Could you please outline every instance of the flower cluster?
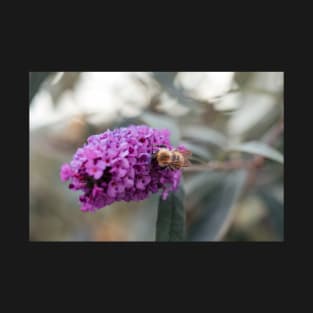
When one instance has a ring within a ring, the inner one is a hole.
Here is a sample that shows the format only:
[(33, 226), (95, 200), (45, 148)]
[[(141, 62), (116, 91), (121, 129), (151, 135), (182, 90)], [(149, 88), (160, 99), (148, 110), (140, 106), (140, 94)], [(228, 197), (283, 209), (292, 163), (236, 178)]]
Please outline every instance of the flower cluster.
[[(142, 200), (148, 197), (150, 193), (155, 193), (162, 189), (162, 198), (166, 199), (169, 192), (177, 188), (181, 177), (181, 171), (161, 168), (152, 156), (159, 148), (159, 146), (164, 146), (169, 149), (173, 149), (169, 140), (169, 132), (167, 129), (161, 130), (154, 129), (144, 125), (132, 126), (107, 131), (101, 134), (90, 136), (85, 145), (77, 150), (70, 164), (64, 164), (61, 169), (60, 176), (62, 181), (70, 180), (69, 188), (75, 190), (82, 190), (83, 194), (79, 198), (82, 204), (81, 211), (94, 211), (112, 203), (116, 201), (133, 201)], [(185, 149), (181, 145), (180, 149)]]

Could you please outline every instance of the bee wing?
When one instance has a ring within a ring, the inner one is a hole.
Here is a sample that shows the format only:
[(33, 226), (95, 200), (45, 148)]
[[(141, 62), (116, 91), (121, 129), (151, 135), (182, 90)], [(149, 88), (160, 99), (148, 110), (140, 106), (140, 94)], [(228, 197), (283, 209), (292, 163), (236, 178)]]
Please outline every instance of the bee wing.
[(180, 151), (180, 152), (183, 156), (187, 158), (191, 156), (192, 154), (193, 153), (189, 150), (183, 150), (185, 151)]
[(192, 154), (193, 153), (189, 150), (185, 150), (181, 151), (179, 150), (175, 150), (177, 151), (183, 156), (184, 160), (182, 166), (183, 167), (189, 167), (191, 164), (189, 160), (188, 159)]
[(186, 157), (188, 157), (192, 155), (192, 152), (189, 150), (184, 150), (174, 149), (173, 151), (179, 152), (181, 154)]
[(191, 164), (191, 163), (188, 159), (184, 159), (183, 165), (181, 166), (185, 167), (189, 167)]
[(183, 167), (188, 167), (192, 164), (191, 163), (188, 158), (192, 155), (192, 152), (188, 150), (184, 150), (186, 151), (182, 151), (181, 153), (184, 157), (184, 162)]

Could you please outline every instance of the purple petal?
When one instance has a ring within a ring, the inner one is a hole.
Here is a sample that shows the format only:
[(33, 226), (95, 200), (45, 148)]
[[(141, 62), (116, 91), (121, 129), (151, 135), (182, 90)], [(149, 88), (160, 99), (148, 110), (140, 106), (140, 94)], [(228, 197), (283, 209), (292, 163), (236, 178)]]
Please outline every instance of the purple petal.
[(73, 172), (71, 168), (68, 164), (63, 164), (61, 168), (60, 177), (63, 182), (67, 181), (73, 174)]
[(99, 179), (102, 175), (103, 174), (103, 170), (99, 169), (94, 173), (93, 177), (96, 179)]
[(102, 169), (103, 171), (106, 167), (106, 162), (105, 162), (101, 160), (97, 161), (97, 164), (96, 164), (98, 168)]

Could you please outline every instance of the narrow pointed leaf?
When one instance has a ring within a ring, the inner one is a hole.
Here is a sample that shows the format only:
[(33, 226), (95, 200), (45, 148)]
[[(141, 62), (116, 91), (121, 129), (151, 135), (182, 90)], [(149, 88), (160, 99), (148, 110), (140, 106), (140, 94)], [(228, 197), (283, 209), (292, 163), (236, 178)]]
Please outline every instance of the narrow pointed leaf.
[(184, 240), (185, 236), (185, 212), (183, 203), (184, 193), (182, 186), (180, 186), (175, 192), (171, 192), (166, 200), (164, 200), (160, 197), (157, 220), (156, 235), (156, 241), (179, 241)]
[(276, 161), (280, 163), (284, 163), (284, 158), (282, 154), (280, 152), (264, 143), (255, 141), (250, 141), (252, 142), (248, 142), (238, 145), (232, 146), (227, 150), (233, 151), (237, 151), (260, 155), (269, 159)]

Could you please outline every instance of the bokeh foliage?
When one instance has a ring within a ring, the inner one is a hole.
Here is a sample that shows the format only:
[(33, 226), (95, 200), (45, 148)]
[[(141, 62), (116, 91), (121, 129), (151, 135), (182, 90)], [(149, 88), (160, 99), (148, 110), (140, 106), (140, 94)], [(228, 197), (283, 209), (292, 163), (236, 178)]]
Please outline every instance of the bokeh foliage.
[[(175, 145), (182, 143), (194, 153), (193, 168), (184, 170), (184, 201), (186, 225), (186, 241), (215, 241), (284, 240), (284, 211), (283, 190), (284, 182), (283, 159), (283, 112), (283, 73), (267, 72), (238, 72), (223, 78), (221, 74), (172, 72), (126, 73), (109, 89), (105, 89), (111, 78), (101, 81), (101, 73), (74, 73), (32, 72), (30, 76), (30, 108), (31, 112), (30, 147), (30, 240), (106, 240), (129, 241), (133, 240), (148, 241), (158, 238), (155, 227), (157, 223), (158, 197), (153, 195), (149, 200), (136, 203), (117, 203), (94, 214), (81, 213), (77, 201), (78, 195), (68, 190), (59, 180), (59, 167), (64, 162), (68, 162), (75, 151), (89, 135), (117, 127), (144, 123), (156, 128), (168, 128), (171, 132), (171, 142)], [(251, 162), (255, 160), (254, 166), (240, 166), (200, 169), (206, 162), (217, 161), (226, 165), (236, 162)], [(167, 225), (170, 234), (172, 225)], [(40, 110), (45, 112), (41, 117)]]

